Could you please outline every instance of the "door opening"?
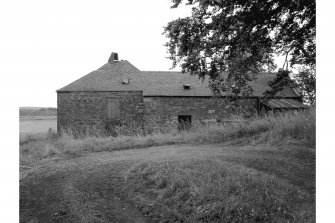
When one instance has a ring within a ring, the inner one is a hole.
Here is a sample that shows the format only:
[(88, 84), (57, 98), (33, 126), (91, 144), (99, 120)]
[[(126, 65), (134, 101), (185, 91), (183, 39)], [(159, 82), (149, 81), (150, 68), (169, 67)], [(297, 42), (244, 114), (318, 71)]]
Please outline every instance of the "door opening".
[(189, 130), (191, 127), (192, 119), (191, 115), (178, 115), (178, 128), (180, 131), (185, 130)]

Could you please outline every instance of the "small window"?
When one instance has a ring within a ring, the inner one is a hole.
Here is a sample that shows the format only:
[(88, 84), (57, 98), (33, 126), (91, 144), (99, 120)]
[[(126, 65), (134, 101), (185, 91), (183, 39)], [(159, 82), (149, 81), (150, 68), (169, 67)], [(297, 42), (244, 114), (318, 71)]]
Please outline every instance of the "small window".
[(190, 85), (188, 84), (183, 84), (183, 88), (186, 90), (189, 90), (190, 89)]
[(191, 127), (192, 118), (191, 115), (178, 115), (178, 128), (180, 131), (185, 130), (189, 130)]
[(111, 121), (117, 120), (120, 119), (120, 99), (118, 98), (108, 98), (107, 109), (107, 119)]
[(122, 84), (129, 84), (129, 79), (128, 78), (124, 78), (122, 81)]

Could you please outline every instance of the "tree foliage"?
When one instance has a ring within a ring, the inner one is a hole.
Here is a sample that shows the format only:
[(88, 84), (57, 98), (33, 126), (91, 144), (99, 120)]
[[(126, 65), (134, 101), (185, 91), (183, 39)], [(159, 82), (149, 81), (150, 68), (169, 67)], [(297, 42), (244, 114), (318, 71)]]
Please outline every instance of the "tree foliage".
[(276, 93), (282, 90), (284, 86), (285, 86), (297, 89), (301, 94), (303, 101), (307, 104), (311, 105), (315, 104), (316, 96), (316, 76), (315, 67), (313, 66), (308, 68), (304, 67), (300, 68), (298, 73), (293, 73), (287, 70), (280, 69), (276, 74), (276, 77), (267, 84), (271, 87), (271, 90), (267, 90), (264, 95), (268, 97), (273, 97)]
[(316, 72), (315, 67), (308, 67), (310, 68), (303, 67), (297, 74), (293, 75), (298, 87), (302, 93), (304, 101), (309, 104), (314, 105), (316, 100)]
[[(173, 67), (180, 65), (183, 72), (188, 72), (192, 75), (196, 75), (202, 78), (209, 75), (211, 87), (216, 91), (235, 91), (235, 93), (250, 93), (250, 88), (246, 87), (246, 83), (254, 77), (249, 73), (255, 73), (266, 70), (271, 70), (275, 68), (273, 58), (274, 54), (284, 54), (290, 59), (286, 61), (286, 67), (298, 64), (315, 65), (315, 0), (227, 0), (186, 0), (186, 3), (193, 6), (191, 16), (169, 22), (164, 31), (168, 39), (166, 45), (169, 52), (169, 57), (173, 62)], [(178, 7), (184, 0), (172, 0), (174, 7)]]
[(280, 70), (276, 73), (276, 77), (267, 84), (271, 87), (271, 90), (267, 90), (265, 93), (266, 96), (270, 96), (271, 97), (275, 95), (278, 92), (282, 90), (284, 86), (295, 88), (297, 87), (297, 86), (296, 82), (292, 80), (290, 76), (290, 72), (288, 70), (278, 69)]

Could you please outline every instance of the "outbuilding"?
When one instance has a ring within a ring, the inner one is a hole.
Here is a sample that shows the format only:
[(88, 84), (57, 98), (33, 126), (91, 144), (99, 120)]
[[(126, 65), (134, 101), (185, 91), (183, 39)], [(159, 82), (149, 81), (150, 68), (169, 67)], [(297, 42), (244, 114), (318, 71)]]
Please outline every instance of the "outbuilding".
[(270, 100), (264, 98), (264, 92), (271, 89), (267, 83), (274, 78), (276, 74), (268, 73), (261, 73), (257, 75), (257, 79), (248, 83), (253, 89), (253, 95), (247, 97), (239, 96), (234, 101), (234, 106), (232, 106), (230, 95), (214, 96), (208, 85), (208, 79), (201, 80), (197, 77), (173, 71), (141, 71), (126, 60), (118, 60), (118, 53), (112, 53), (107, 63), (98, 69), (73, 82), (57, 91), (57, 127), (59, 134), (63, 131), (70, 131), (75, 134), (83, 133), (95, 135), (104, 134), (115, 134), (119, 131), (142, 132), (149, 133), (156, 130), (161, 131), (175, 129), (187, 129), (194, 125), (215, 121), (224, 121), (235, 115), (240, 115), (246, 117), (256, 115), (264, 108), (269, 109), (276, 108), (275, 104), (284, 103), (287, 109), (305, 106), (301, 102), (301, 95), (294, 89), (286, 88)]

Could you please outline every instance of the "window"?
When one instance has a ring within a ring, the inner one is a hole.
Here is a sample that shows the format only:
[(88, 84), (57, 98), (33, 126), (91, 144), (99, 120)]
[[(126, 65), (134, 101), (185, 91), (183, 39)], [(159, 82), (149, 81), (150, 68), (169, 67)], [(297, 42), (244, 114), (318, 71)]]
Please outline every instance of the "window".
[(129, 79), (128, 78), (124, 78), (122, 81), (122, 84), (129, 84)]
[(178, 129), (182, 131), (183, 130), (189, 130), (191, 127), (191, 119), (192, 121), (191, 117), (192, 119), (191, 115), (178, 115)]
[(111, 121), (114, 121), (120, 119), (120, 99), (118, 98), (108, 98), (107, 103), (107, 119)]
[(190, 88), (190, 84), (183, 84), (183, 88), (186, 90), (189, 90)]

